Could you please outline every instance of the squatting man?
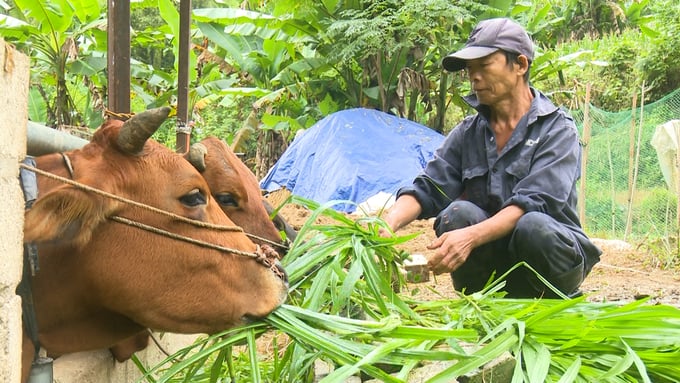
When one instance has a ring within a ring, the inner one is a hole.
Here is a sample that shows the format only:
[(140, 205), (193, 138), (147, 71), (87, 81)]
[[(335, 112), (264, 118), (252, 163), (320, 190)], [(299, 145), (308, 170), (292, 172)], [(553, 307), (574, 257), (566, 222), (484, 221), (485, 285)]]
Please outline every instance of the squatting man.
[[(557, 107), (542, 93), (529, 84), (529, 74), (535, 48), (527, 32), (511, 19), (498, 18), (481, 21), (473, 30), (463, 48), (445, 57), (442, 63), (444, 69), (450, 72), (465, 71), (473, 93), (464, 99), (478, 113), (467, 117), (450, 132), (431, 160), (410, 185), (399, 189), (395, 203), (384, 218), (394, 233), (414, 220), (435, 217), (434, 228), (437, 237), (427, 248), (433, 251), (427, 264), (434, 274), (450, 273), (456, 290), (468, 293), (482, 290), (491, 278), (498, 278), (519, 262), (525, 262), (567, 296), (578, 295), (580, 284), (599, 260), (601, 252), (584, 233), (578, 218), (576, 183), (580, 175), (581, 155), (578, 132), (573, 119), (563, 110)], [(505, 289), (508, 297), (553, 297), (557, 296), (528, 267), (520, 266), (507, 275)], [(382, 229), (381, 236), (391, 235), (388, 230)]]

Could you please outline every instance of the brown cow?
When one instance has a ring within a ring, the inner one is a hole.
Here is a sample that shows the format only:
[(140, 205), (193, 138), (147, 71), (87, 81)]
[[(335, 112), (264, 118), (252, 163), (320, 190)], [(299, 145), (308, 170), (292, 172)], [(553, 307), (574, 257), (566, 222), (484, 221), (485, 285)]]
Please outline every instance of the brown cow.
[[(251, 237), (257, 243), (271, 243), (283, 245), (295, 239), (296, 233), (293, 228), (278, 215), (273, 218), (273, 224), (269, 224), (268, 218), (273, 209), (262, 196), (262, 192), (258, 180), (251, 170), (244, 164), (225, 142), (216, 137), (206, 137), (199, 143), (192, 146), (192, 150), (199, 154), (190, 156), (190, 160), (199, 170), (208, 183), (213, 195), (224, 211), (233, 221), (241, 226), (247, 234), (253, 234), (262, 238)], [(281, 231), (285, 232), (286, 240), (282, 242)]]
[[(147, 328), (179, 333), (213, 333), (241, 324), (250, 317), (264, 317), (286, 300), (287, 288), (284, 271), (240, 231), (229, 231), (235, 226), (215, 202), (203, 177), (181, 156), (149, 138), (167, 116), (169, 108), (137, 114), (125, 123), (111, 119), (97, 130), (91, 142), (81, 149), (66, 153), (67, 162), (58, 154), (37, 157), (37, 168), (49, 171), (57, 167), (71, 167), (73, 181), (168, 212), (165, 214), (66, 184), (54, 187), (53, 181), (38, 175), (39, 197), (25, 215), (24, 242), (38, 243), (39, 269), (30, 282), (38, 327), (38, 342), (50, 356), (108, 347)], [(28, 333), (24, 331), (22, 378), (26, 380), (35, 349)], [(123, 218), (189, 238), (184, 240), (121, 223)]]
[[(261, 190), (256, 177), (253, 173), (237, 156), (226, 143), (216, 137), (206, 137), (199, 143), (192, 145), (190, 152), (185, 156), (201, 173), (208, 184), (212, 195), (226, 214), (237, 225), (243, 228), (244, 232), (256, 243), (264, 245), (269, 244), (283, 251), (287, 250), (287, 243), (295, 239), (296, 232), (278, 215), (271, 221), (269, 215), (272, 210), (262, 196)], [(144, 331), (131, 338), (117, 344), (110, 349), (115, 359), (120, 362), (126, 361), (136, 352), (144, 349), (148, 346), (149, 336), (148, 331)], [(281, 238), (280, 230), (286, 232), (286, 241)]]

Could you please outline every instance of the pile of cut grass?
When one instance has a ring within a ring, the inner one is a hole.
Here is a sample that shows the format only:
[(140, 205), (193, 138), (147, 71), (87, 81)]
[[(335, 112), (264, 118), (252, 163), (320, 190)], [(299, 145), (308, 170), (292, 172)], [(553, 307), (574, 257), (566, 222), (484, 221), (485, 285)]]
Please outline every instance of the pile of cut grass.
[[(323, 206), (291, 195), (289, 202), (300, 204), (313, 211), (284, 261), (291, 285), (289, 300), (264, 320), (203, 338), (151, 368), (136, 361), (144, 374), (143, 380), (153, 382), (314, 382), (314, 361), (322, 360), (336, 366), (321, 382), (343, 382), (351, 376), (362, 373), (385, 382), (406, 382), (414, 369), (429, 361), (455, 361), (426, 382), (451, 382), (508, 352), (517, 359), (512, 382), (680, 382), (680, 309), (670, 306), (649, 304), (644, 300), (624, 304), (587, 302), (584, 297), (573, 299), (503, 299), (503, 276), (480, 293), (422, 302), (396, 292), (404, 282), (397, 266), (408, 256), (394, 248), (414, 236), (381, 238), (377, 231), (386, 224), (376, 217), (352, 219), (331, 209), (333, 202)], [(270, 355), (258, 355), (256, 340), (264, 333), (285, 335), (289, 341)], [(332, 220), (334, 224), (318, 224), (321, 215)], [(235, 353), (236, 347), (246, 344), (246, 353)]]

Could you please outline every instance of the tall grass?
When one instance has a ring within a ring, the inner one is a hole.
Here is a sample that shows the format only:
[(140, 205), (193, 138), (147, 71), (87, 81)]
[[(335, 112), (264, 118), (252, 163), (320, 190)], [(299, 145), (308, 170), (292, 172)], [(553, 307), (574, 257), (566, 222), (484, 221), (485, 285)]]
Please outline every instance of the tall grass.
[[(137, 364), (145, 374), (142, 380), (150, 382), (314, 382), (314, 362), (321, 359), (335, 367), (321, 382), (341, 382), (359, 373), (387, 382), (407, 382), (414, 369), (431, 362), (448, 360), (448, 366), (428, 378), (427, 382), (450, 382), (481, 367), (507, 352), (516, 359), (512, 382), (680, 382), (680, 309), (671, 306), (647, 304), (644, 300), (624, 304), (587, 302), (585, 297), (574, 299), (506, 299), (501, 291), (504, 281), (498, 280), (479, 293), (422, 302), (396, 292), (404, 281), (397, 267), (407, 256), (393, 247), (414, 237), (381, 238), (377, 231), (386, 224), (379, 218), (352, 219), (331, 209), (332, 202), (323, 206), (294, 196), (287, 201), (305, 206), (312, 212), (284, 261), (291, 283), (289, 300), (264, 320), (203, 338), (153, 367)], [(257, 354), (257, 339), (263, 335), (285, 338), (281, 345), (275, 341), (274, 351), (262, 356)]]

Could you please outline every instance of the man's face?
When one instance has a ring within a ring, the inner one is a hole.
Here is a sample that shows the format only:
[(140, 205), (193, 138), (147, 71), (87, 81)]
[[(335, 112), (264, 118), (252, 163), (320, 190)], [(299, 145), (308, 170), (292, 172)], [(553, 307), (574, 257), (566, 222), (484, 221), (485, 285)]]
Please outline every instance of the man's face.
[(475, 93), (479, 102), (484, 105), (492, 106), (504, 100), (511, 100), (516, 93), (517, 87), (523, 84), (523, 71), (520, 70), (520, 65), (514, 62), (511, 67), (507, 63), (505, 53), (498, 51), (487, 56), (478, 59), (468, 60), (465, 70), (471, 83), (471, 88)]

